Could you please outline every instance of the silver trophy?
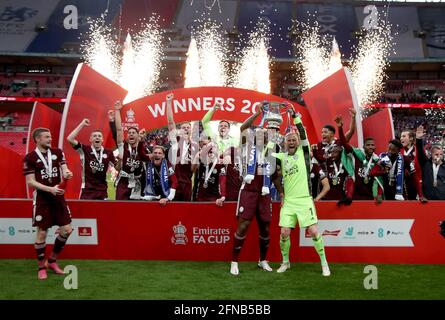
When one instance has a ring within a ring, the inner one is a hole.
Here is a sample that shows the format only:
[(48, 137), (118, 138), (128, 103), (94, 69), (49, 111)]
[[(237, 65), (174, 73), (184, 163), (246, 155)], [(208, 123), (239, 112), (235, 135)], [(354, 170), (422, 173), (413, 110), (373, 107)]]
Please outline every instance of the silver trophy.
[(269, 128), (274, 128), (279, 129), (283, 121), (283, 119), (281, 115), (281, 110), (287, 106), (283, 103), (277, 102), (272, 102), (264, 101), (263, 104), (263, 117), (260, 126), (264, 126), (266, 122), (267, 123), (266, 127)]

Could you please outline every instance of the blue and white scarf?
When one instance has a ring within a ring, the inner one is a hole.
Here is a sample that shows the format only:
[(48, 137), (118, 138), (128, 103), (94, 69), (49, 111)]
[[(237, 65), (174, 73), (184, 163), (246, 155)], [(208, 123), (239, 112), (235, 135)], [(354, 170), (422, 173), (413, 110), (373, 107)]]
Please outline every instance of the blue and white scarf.
[[(146, 176), (146, 186), (144, 190), (144, 195), (147, 199), (147, 197), (151, 197), (159, 199), (160, 195), (155, 195), (154, 182), (154, 169), (152, 161), (148, 161), (147, 165)], [(162, 189), (163, 194), (166, 198), (170, 195), (169, 174), (168, 167), (166, 159), (162, 159), (160, 174), (161, 181), (160, 181)]]
[[(247, 143), (246, 148), (250, 151), (247, 158), (247, 173), (244, 178), (244, 183), (250, 184), (254, 180), (257, 168), (257, 159), (258, 161), (257, 147), (255, 143), (255, 135), (249, 132), (247, 139)], [(270, 179), (271, 171), (271, 164), (269, 158), (265, 156), (268, 149), (273, 149), (275, 143), (269, 142), (266, 147), (263, 153), (262, 162), (260, 165), (262, 169), (263, 176), (263, 180), (262, 195), (266, 195), (270, 193), (271, 177)]]

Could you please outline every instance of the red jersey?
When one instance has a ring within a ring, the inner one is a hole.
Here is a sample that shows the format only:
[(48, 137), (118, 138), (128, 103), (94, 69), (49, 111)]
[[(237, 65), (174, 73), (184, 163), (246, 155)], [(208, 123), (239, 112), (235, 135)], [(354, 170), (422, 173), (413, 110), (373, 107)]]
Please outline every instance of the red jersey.
[(82, 166), (82, 189), (95, 190), (99, 191), (103, 191), (107, 190), (107, 183), (106, 178), (107, 172), (109, 165), (116, 165), (117, 160), (114, 155), (112, 150), (108, 149), (103, 149), (98, 151), (93, 149), (91, 145), (85, 145), (78, 143), (74, 148), (79, 152), (81, 160)]
[[(355, 186), (353, 199), (360, 200), (373, 200), (373, 192), (372, 190), (375, 177), (368, 176), (371, 170), (372, 162), (376, 162), (372, 158), (368, 159), (363, 163), (354, 155), (355, 167), (355, 183), (354, 181)], [(368, 175), (365, 175), (367, 171)]]
[(238, 201), (239, 192), (242, 184), (242, 168), (241, 159), (235, 155), (237, 150), (233, 147), (230, 148), (231, 156), (231, 160), (230, 164), (226, 165), (226, 177), (227, 175), (226, 182), (226, 201)]
[(418, 194), (423, 197), (421, 177), (421, 169), (416, 159), (416, 149), (415, 145), (414, 145), (407, 149), (403, 148), (401, 152), (404, 160), (404, 170), (405, 168), (404, 177), (405, 177), (404, 182), (406, 187), (405, 190), (406, 190), (405, 199), (412, 200), (416, 200)]
[(196, 154), (199, 150), (199, 145), (192, 141), (186, 141), (177, 137), (177, 141), (178, 145), (176, 158), (175, 173), (177, 177), (179, 184), (179, 190), (186, 187), (191, 189), (192, 180), (193, 173), (191, 168), (192, 156)]
[[(49, 151), (51, 154), (50, 164), (48, 161), (48, 150), (45, 152), (40, 152), (44, 160), (43, 162), (40, 158), (38, 154), (35, 150), (31, 152), (26, 155), (23, 161), (23, 173), (25, 176), (31, 174), (35, 174), (35, 180), (40, 183), (44, 185), (52, 187), (58, 185), (61, 181), (61, 171), (60, 167), (66, 163), (66, 159), (62, 150), (57, 148), (50, 148)], [(47, 171), (49, 171), (49, 166), (51, 164), (51, 173)], [(45, 162), (48, 166), (45, 166)]]
[(340, 161), (338, 163), (329, 158), (326, 162), (327, 176), (329, 180), (330, 187), (329, 191), (323, 199), (326, 200), (339, 200), (343, 197), (344, 193), (344, 186), (347, 176), (348, 178), (348, 173), (344, 168)]
[(319, 142), (317, 144), (317, 149), (313, 151), (313, 156), (319, 163), (323, 163), (324, 162), (329, 158), (330, 154), (331, 151), (334, 146), (342, 146), (342, 142), (338, 139), (334, 138), (334, 139), (331, 143)]
[(134, 147), (132, 147), (126, 142), (124, 142), (123, 151), (122, 167), (121, 171), (122, 170), (129, 174), (133, 174), (137, 176), (141, 175), (143, 168), (143, 160), (139, 151), (141, 147), (142, 143), (139, 143), (139, 149), (138, 151), (138, 146)]
[(221, 164), (217, 164), (212, 168), (212, 164), (204, 165), (201, 161), (199, 169), (199, 175), (198, 179), (199, 183), (197, 193), (197, 201), (214, 201), (220, 198), (226, 194), (226, 171), (225, 166)]

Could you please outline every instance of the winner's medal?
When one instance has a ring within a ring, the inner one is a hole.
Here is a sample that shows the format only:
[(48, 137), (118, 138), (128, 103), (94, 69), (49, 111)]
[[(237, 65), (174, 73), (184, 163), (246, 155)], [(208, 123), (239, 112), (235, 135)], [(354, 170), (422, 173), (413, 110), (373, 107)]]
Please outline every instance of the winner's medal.
[(208, 188), (208, 184), (206, 180), (203, 184), (203, 188)]
[(338, 169), (336, 164), (335, 162), (333, 163), (335, 174), (334, 178), (332, 180), (333, 185), (337, 185), (339, 182), (339, 176), (342, 171), (342, 167), (343, 165), (344, 164), (340, 163), (340, 167)]
[(51, 184), (52, 184), (52, 156), (51, 149), (48, 149), (47, 152), (47, 157), (48, 161), (46, 161), (46, 160), (41, 152), (37, 147), (35, 150), (35, 151), (43, 164), (45, 168), (45, 171), (48, 176), (48, 183)]
[(364, 176), (364, 183), (367, 184), (369, 183), (369, 179), (367, 175), (365, 178)]
[(93, 167), (92, 169), (92, 173), (95, 174), (96, 172), (96, 168)]

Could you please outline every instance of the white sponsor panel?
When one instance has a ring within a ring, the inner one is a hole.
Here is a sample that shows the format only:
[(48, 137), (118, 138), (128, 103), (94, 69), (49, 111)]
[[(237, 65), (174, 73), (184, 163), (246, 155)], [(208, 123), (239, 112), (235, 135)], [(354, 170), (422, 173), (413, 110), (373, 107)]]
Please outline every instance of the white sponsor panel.
[[(34, 244), (36, 236), (36, 228), (32, 226), (32, 220), (28, 218), (0, 218), (0, 244)], [(73, 232), (70, 236), (67, 243), (69, 244), (96, 245), (98, 244), (97, 226), (97, 219), (73, 219), (71, 224), (73, 228)], [(58, 226), (48, 229), (48, 233), (46, 241), (47, 244), (53, 244), (58, 234)]]
[(0, 34), (2, 41), (0, 41), (0, 51), (25, 51), (29, 45), (37, 35), (35, 28), (41, 25), (45, 25), (50, 16), (58, 4), (60, 0), (37, 0), (33, 1), (15, 0), (2, 0), (0, 3)]
[[(323, 236), (325, 246), (330, 247), (414, 247), (410, 234), (414, 219), (354, 219), (348, 220), (334, 219), (332, 220), (319, 220), (318, 225), (318, 230)], [(300, 246), (314, 246), (311, 237), (306, 233), (304, 229), (301, 229), (300, 236)]]

